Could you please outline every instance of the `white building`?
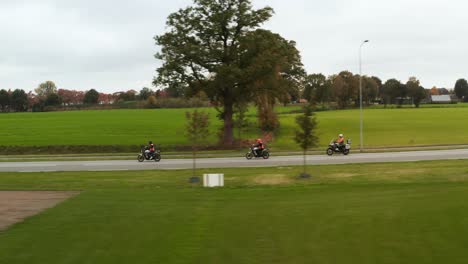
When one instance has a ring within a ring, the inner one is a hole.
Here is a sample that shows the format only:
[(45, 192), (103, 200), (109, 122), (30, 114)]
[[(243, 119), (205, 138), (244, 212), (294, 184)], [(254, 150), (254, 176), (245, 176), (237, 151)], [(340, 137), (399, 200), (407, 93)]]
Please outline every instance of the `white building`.
[(445, 103), (449, 104), (453, 102), (450, 96), (451, 95), (432, 95), (431, 98), (431, 103), (438, 103), (445, 104)]

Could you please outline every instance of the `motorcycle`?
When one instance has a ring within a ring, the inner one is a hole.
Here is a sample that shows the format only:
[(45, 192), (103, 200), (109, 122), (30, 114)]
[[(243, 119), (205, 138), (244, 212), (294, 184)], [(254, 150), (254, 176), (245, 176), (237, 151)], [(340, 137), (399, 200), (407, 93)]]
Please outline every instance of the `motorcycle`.
[(161, 159), (161, 155), (160, 150), (155, 150), (153, 157), (151, 156), (148, 145), (147, 147), (142, 147), (140, 152), (138, 155), (137, 159), (139, 162), (143, 162), (146, 160), (154, 160), (155, 162), (159, 162)]
[(254, 158), (258, 158), (269, 159), (270, 155), (270, 154), (267, 148), (262, 149), (260, 153), (257, 153), (257, 151), (253, 149), (255, 148), (252, 146), (249, 151), (249, 152), (246, 153), (246, 159), (249, 160), (253, 159)]
[(331, 156), (335, 153), (344, 153), (342, 154), (347, 155), (350, 153), (351, 147), (351, 140), (348, 139), (346, 144), (342, 146), (340, 146), (336, 143), (333, 140), (330, 144), (326, 152), (328, 156)]

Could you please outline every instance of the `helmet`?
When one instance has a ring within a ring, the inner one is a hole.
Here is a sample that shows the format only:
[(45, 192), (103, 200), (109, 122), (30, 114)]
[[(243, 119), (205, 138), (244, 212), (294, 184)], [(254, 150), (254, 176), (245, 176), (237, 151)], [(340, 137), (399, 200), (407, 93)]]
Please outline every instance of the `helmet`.
[(339, 134), (340, 139), (341, 138), (345, 136), (343, 134)]
[(262, 139), (257, 139), (256, 141), (257, 143), (261, 143), (262, 141)]

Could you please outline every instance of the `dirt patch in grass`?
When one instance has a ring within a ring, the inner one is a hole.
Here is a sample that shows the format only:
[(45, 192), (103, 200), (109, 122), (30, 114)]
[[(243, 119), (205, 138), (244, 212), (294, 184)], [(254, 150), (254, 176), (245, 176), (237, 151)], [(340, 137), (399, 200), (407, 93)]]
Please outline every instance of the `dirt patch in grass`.
[(286, 175), (282, 174), (271, 174), (269, 175), (260, 175), (253, 178), (253, 182), (258, 185), (282, 185), (289, 184), (294, 180), (292, 179)]
[(335, 178), (348, 178), (357, 176), (360, 174), (352, 173), (335, 173), (330, 176), (330, 177)]
[(12, 225), (22, 221), (26, 218), (37, 214), (46, 209), (54, 207), (59, 203), (80, 193), (78, 192), (48, 191), (0, 191), (0, 231), (5, 230)]

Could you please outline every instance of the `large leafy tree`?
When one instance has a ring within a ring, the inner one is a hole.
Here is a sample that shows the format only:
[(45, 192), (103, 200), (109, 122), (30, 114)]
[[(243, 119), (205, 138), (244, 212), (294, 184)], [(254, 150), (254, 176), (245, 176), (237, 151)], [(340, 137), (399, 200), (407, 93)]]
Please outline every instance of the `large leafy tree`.
[(85, 104), (91, 105), (98, 104), (99, 100), (99, 93), (94, 89), (90, 89), (92, 90), (87, 91), (84, 96), (83, 101), (84, 105)]
[(380, 92), (380, 88), (381, 88), (383, 84), (382, 80), (378, 77), (376, 76), (372, 76), (371, 78), (376, 82), (378, 89)]
[(62, 100), (59, 95), (55, 93), (51, 93), (50, 95), (49, 93), (44, 101), (44, 105), (47, 106), (57, 106), (61, 104), (62, 104)]
[(342, 75), (335, 75), (337, 76), (333, 76), (331, 88), (334, 96), (334, 100), (337, 104), (338, 108), (343, 109), (347, 107), (349, 103), (349, 95), (347, 91), (347, 87), (346, 83), (342, 77), (340, 76)]
[(328, 102), (331, 95), (330, 88), (330, 81), (324, 75), (320, 73), (321, 74), (311, 74), (306, 77), (305, 81), (303, 97), (310, 102), (314, 101), (322, 103)]
[(57, 92), (57, 88), (54, 82), (52, 81), (48, 81), (41, 83), (35, 90), (35, 91), (39, 97), (44, 98), (51, 94), (56, 94)]
[(332, 83), (332, 90), (336, 101), (339, 108), (344, 108), (348, 107), (349, 103), (353, 101), (357, 104), (359, 104), (359, 77), (348, 71), (343, 71), (333, 78)]
[(458, 79), (456, 83), (454, 89), (454, 91), (457, 97), (461, 100), (468, 97), (468, 83), (466, 79)]
[(254, 99), (258, 107), (258, 113), (260, 128), (265, 132), (271, 132), (275, 130), (279, 124), (278, 119), (274, 110), (274, 105), (277, 100), (286, 103), (298, 97), (299, 93), (299, 89), (303, 81), (305, 74), (299, 53), (295, 46), (295, 42), (286, 40), (279, 35), (266, 30), (259, 29), (249, 33), (241, 40), (240, 51), (240, 66), (244, 77), (238, 84), (243, 93), (240, 99), (245, 100)]
[(141, 89), (139, 93), (139, 99), (142, 100), (146, 100), (151, 96), (153, 95), (153, 91), (150, 89), (146, 87), (145, 87)]
[(157, 75), (154, 81), (155, 85), (159, 85), (167, 87), (183, 87), (188, 94), (196, 94), (198, 90), (205, 89), (208, 96), (222, 107), (220, 115), (224, 122), (223, 143), (232, 144), (233, 140), (233, 118), (234, 106), (242, 101), (246, 100), (245, 90), (248, 86), (246, 82), (251, 79), (244, 70), (245, 66), (241, 62), (241, 42), (250, 33), (257, 29), (272, 16), (273, 12), (271, 8), (254, 9), (250, 0), (195, 0), (193, 5), (170, 15), (167, 21), (168, 32), (155, 38), (156, 44), (161, 47), (161, 51), (156, 54), (156, 58), (163, 61), (163, 65), (157, 69)]
[(390, 79), (385, 82), (380, 91), (380, 95), (385, 105), (393, 103), (400, 94), (400, 89), (402, 85), (397, 79)]
[(400, 83), (400, 84), (395, 92), (395, 98), (397, 99), (397, 103), (398, 107), (402, 107), (403, 104), (405, 99), (408, 95), (408, 88), (405, 83)]
[(86, 92), (74, 90), (59, 89), (57, 92), (57, 93), (60, 97), (65, 105), (77, 105), (82, 103), (85, 93)]
[(6, 111), (10, 103), (10, 95), (7, 90), (2, 89), (1, 91), (0, 89), (0, 107), (1, 111)]
[(424, 88), (420, 85), (420, 81), (415, 77), (410, 77), (407, 83), (406, 84), (408, 95), (409, 96), (413, 99), (413, 102), (416, 108), (419, 108), (421, 101), (426, 97), (426, 93)]
[[(372, 77), (363, 76), (362, 81), (363, 98), (363, 102), (367, 104), (368, 106), (374, 100), (375, 100), (378, 94), (379, 90), (379, 85), (376, 80)], [(357, 101), (359, 98), (358, 96)]]
[(11, 100), (10, 104), (11, 108), (15, 110), (16, 112), (20, 112), (27, 111), (28, 107), (28, 97), (25, 91), (23, 90), (17, 89), (13, 91), (11, 95)]

